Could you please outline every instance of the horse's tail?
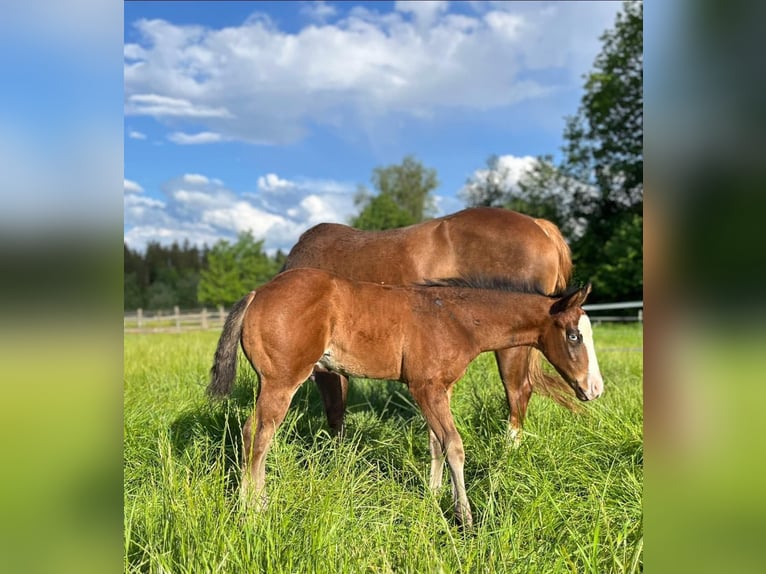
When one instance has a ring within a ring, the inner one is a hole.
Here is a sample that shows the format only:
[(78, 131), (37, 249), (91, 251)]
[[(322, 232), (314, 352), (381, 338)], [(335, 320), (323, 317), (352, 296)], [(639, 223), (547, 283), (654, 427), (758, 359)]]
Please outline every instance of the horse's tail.
[(560, 230), (554, 223), (544, 219), (537, 218), (533, 221), (543, 230), (553, 243), (558, 256), (558, 269), (554, 291), (559, 292), (565, 290), (568, 285), (571, 278), (573, 266), (571, 256), (571, 251)]
[(560, 376), (547, 373), (543, 370), (542, 359), (543, 355), (538, 349), (530, 348), (528, 363), (528, 372), (529, 380), (534, 391), (550, 398), (568, 410), (575, 412), (579, 412), (583, 409), (580, 403), (576, 398), (571, 388)]
[(237, 354), (245, 313), (256, 292), (253, 291), (235, 303), (227, 317), (215, 352), (214, 363), (211, 369), (211, 379), (206, 392), (213, 397), (221, 397), (230, 394), (237, 371)]
[[(582, 406), (576, 400), (571, 388), (561, 377), (552, 375), (544, 372), (542, 364), (542, 353), (536, 349), (531, 349), (528, 362), (529, 368), (529, 378), (534, 390), (539, 393), (547, 396), (569, 410), (576, 411)], [(557, 272), (553, 292), (561, 292), (566, 289), (571, 279), (573, 267), (570, 248), (558, 227), (553, 223), (545, 219), (535, 218), (534, 222), (538, 225), (553, 243), (558, 259)]]

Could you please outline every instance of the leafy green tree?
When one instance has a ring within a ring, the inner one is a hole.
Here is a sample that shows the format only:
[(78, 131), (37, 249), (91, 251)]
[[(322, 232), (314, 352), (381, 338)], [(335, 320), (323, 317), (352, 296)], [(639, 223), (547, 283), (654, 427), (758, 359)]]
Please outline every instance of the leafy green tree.
[(177, 295), (178, 305), (184, 309), (194, 308), (198, 306), (197, 292), (200, 279), (200, 272), (190, 269), (183, 269), (175, 283), (175, 291)]
[(439, 185), (436, 170), (432, 168), (427, 168), (412, 156), (406, 156), (401, 163), (373, 169), (371, 182), (378, 195), (373, 195), (366, 187), (360, 186), (354, 201), (360, 209), (359, 215), (350, 221), (352, 226), (365, 229), (387, 229), (416, 223), (435, 214), (435, 201), (431, 194)]
[(248, 292), (266, 282), (279, 271), (277, 263), (263, 252), (263, 240), (256, 241), (250, 232), (240, 233), (236, 242), (232, 244), (224, 240), (217, 242), (207, 253), (208, 268), (201, 271), (197, 294), (199, 302), (205, 304), (230, 306)]
[(148, 309), (155, 310), (162, 310), (171, 309), (178, 303), (177, 294), (171, 285), (163, 281), (159, 280), (152, 283), (147, 290), (146, 297), (146, 305)]
[(370, 199), (365, 208), (361, 211), (359, 215), (351, 220), (351, 225), (357, 229), (368, 230), (381, 230), (397, 228), (413, 224), (417, 222), (412, 215), (399, 206), (389, 194), (381, 194)]
[(538, 157), (521, 175), (514, 174), (508, 164), (496, 155), (492, 155), (487, 160), (487, 167), (476, 171), (467, 181), (458, 194), (465, 202), (468, 207), (484, 206), (489, 207), (503, 207), (521, 212), (536, 217), (545, 218), (557, 224), (567, 236), (567, 230), (577, 227), (568, 221), (566, 184), (550, 155)]
[[(596, 298), (609, 295), (613, 298), (636, 297), (642, 294), (643, 140), (643, 4), (639, 2), (625, 2), (613, 28), (602, 35), (603, 46), (594, 63), (594, 70), (586, 76), (585, 91), (577, 114), (567, 119), (565, 134), (565, 157), (560, 168), (565, 177), (581, 184), (572, 190), (570, 219), (587, 222), (584, 233), (572, 243), (577, 276), (581, 278), (604, 277), (603, 291), (593, 290)], [(606, 269), (611, 269), (610, 280), (605, 277)]]
[(287, 254), (280, 249), (278, 249), (275, 254), (273, 260), (274, 258), (274, 265), (278, 271), (282, 269), (287, 259)]
[(135, 271), (133, 271), (124, 273), (124, 309), (132, 309), (143, 308), (145, 305), (143, 298), (143, 291), (139, 283), (137, 275)]
[(541, 156), (511, 190), (496, 156), (489, 158), (487, 174), (468, 181), (463, 196), (469, 205), (496, 205), (510, 208), (555, 222), (569, 240), (575, 264), (575, 281), (594, 280), (593, 300), (604, 299), (638, 298), (642, 295), (643, 155), (643, 6), (641, 2), (625, 2), (613, 28), (602, 34), (602, 49), (594, 63), (594, 69), (585, 77), (584, 94), (576, 114), (566, 119), (562, 160), (555, 165), (551, 156)]
[(567, 200), (566, 183), (553, 163), (553, 156), (547, 155), (537, 158), (530, 168), (521, 177), (518, 182), (518, 193), (513, 195), (505, 202), (504, 207), (549, 220), (557, 224), (566, 236), (571, 236), (576, 226), (575, 222), (570, 221), (568, 217), (569, 202)]
[(615, 300), (633, 296), (637, 297), (641, 294), (635, 291), (637, 286), (642, 284), (642, 257), (643, 251), (642, 234), (643, 220), (641, 216), (637, 214), (626, 213), (621, 217), (612, 234), (603, 246), (601, 261), (590, 278), (593, 283), (594, 291), (599, 293), (605, 300)]

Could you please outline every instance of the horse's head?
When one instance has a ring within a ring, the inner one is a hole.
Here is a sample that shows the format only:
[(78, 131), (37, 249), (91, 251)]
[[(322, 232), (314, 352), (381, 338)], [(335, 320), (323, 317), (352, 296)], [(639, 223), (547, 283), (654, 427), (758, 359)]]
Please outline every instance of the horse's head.
[(550, 312), (552, 320), (548, 329), (544, 332), (541, 340), (543, 353), (564, 379), (573, 389), (580, 400), (587, 401), (599, 397), (603, 391), (603, 381), (596, 357), (590, 320), (581, 307), (591, 290), (591, 285), (589, 284), (583, 288), (556, 300), (550, 308)]

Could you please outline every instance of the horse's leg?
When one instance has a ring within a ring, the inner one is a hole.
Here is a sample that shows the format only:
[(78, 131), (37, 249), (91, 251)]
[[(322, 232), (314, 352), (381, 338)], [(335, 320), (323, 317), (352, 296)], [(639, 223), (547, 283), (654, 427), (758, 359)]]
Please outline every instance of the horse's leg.
[(529, 347), (514, 347), (509, 349), (498, 350), (495, 354), (500, 375), (505, 389), (509, 410), (509, 433), (514, 445), (518, 446), (521, 441), (523, 424), (527, 408), (532, 392), (532, 386), (529, 379)]
[(348, 379), (343, 375), (325, 370), (315, 369), (314, 374), (314, 378), (321, 396), (330, 429), (333, 435), (342, 437), (344, 429), (344, 417), (346, 405), (348, 383)]
[(464, 473), (464, 450), (462, 440), (456, 428), (449, 406), (451, 391), (440, 385), (428, 384), (410, 385), (412, 394), (426, 418), (430, 431), (436, 438), (445, 456), (451, 474), (453, 497), (457, 521), (464, 526), (471, 527), (473, 522), (471, 511), (465, 488)]
[(268, 502), (265, 489), (265, 460), (274, 435), (278, 427), (284, 419), (290, 404), (292, 397), (300, 384), (275, 385), (269, 381), (261, 380), (260, 391), (256, 400), (255, 412), (247, 420), (242, 430), (243, 440), (242, 472), (240, 490), (240, 499), (245, 507), (249, 507), (255, 510), (263, 510)]
[(435, 491), (442, 487), (444, 456), (441, 443), (429, 426), (429, 445), (431, 456), (430, 489)]

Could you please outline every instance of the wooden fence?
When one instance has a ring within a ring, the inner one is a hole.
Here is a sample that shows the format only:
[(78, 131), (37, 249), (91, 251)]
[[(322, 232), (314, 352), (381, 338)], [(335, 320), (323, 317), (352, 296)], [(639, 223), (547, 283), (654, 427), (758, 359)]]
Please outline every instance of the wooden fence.
[(228, 311), (221, 306), (214, 310), (203, 309), (196, 311), (187, 311), (181, 312), (177, 305), (172, 312), (162, 311), (147, 312), (139, 309), (135, 312), (124, 313), (124, 333), (148, 333), (192, 331), (213, 329), (218, 330), (222, 329)]
[[(177, 306), (171, 311), (156, 311), (148, 312), (140, 309), (135, 312), (124, 313), (124, 333), (161, 333), (206, 330), (221, 330), (228, 312), (221, 305), (216, 310), (203, 309), (196, 311), (187, 311), (181, 312)], [(582, 307), (587, 311), (593, 323), (618, 321), (623, 322), (636, 321), (643, 322), (643, 301), (586, 305)], [(602, 311), (611, 311), (637, 308), (637, 314), (622, 314), (602, 315)]]

